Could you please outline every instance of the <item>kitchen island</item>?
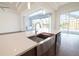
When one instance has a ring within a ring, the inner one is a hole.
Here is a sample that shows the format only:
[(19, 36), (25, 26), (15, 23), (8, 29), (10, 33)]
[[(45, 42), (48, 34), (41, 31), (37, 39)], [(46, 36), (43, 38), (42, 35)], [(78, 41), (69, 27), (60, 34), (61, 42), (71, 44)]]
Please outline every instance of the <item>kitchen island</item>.
[[(39, 45), (37, 42), (35, 42), (27, 37), (34, 35), (34, 33), (31, 32), (18, 32), (18, 33), (12, 33), (12, 34), (4, 34), (4, 35), (0, 35), (0, 56), (20, 56), (20, 55), (26, 55), (30, 53), (36, 53), (37, 55), (36, 48)], [(50, 50), (50, 53), (49, 53), (49, 51), (47, 52), (47, 55), (48, 53), (50, 54), (51, 53), (52, 49), (49, 49)], [(48, 43), (43, 44), (44, 46)], [(49, 41), (49, 43), (53, 41)], [(41, 52), (41, 50), (39, 51), (38, 52)], [(56, 33), (54, 33), (56, 35)], [(46, 53), (44, 55), (46, 55)], [(53, 46), (52, 46), (53, 49)], [(30, 51), (33, 51), (33, 52)], [(47, 46), (48, 46), (48, 45)], [(44, 48), (45, 48), (45, 47)], [(48, 47), (47, 47), (48, 48)], [(41, 49), (41, 48), (40, 49)], [(44, 50), (44, 49), (43, 49)], [(55, 50), (54, 51), (55, 51)], [(35, 52), (34, 51), (35, 51)]]

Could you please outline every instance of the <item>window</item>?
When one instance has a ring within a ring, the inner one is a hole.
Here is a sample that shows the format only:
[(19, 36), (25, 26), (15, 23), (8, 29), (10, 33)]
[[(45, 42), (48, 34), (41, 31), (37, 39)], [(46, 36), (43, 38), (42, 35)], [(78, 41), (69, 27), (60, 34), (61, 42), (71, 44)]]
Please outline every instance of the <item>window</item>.
[(62, 31), (66, 31), (75, 32), (79, 32), (79, 11), (72, 11), (74, 12), (64, 13), (66, 14), (61, 14), (60, 18), (60, 22), (61, 28), (60, 26), (61, 30)]
[(35, 25), (38, 21), (41, 25), (41, 29), (38, 24), (37, 27), (38, 32), (51, 32), (50, 29), (51, 29), (50, 24), (51, 26), (51, 14), (50, 13), (46, 13), (46, 11), (44, 10), (40, 10), (38, 11), (33, 13), (29, 15), (28, 19), (29, 21), (28, 22), (29, 26), (28, 24), (27, 29), (29, 31), (34, 31), (35, 29)]

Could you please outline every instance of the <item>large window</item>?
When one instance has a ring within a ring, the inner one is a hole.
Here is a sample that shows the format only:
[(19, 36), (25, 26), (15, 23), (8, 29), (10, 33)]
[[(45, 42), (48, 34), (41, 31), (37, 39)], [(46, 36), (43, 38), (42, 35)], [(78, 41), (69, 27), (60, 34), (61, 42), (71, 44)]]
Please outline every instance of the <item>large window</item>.
[(45, 10), (40, 10), (38, 11), (37, 11), (29, 15), (28, 20), (28, 24), (30, 25), (27, 26), (27, 30), (30, 31), (34, 31), (35, 29), (35, 25), (36, 23), (40, 23), (41, 25), (41, 29), (38, 24), (37, 27), (38, 32), (51, 32), (51, 14), (46, 12)]
[(66, 31), (75, 32), (79, 32), (79, 11), (75, 11), (73, 12), (62, 14), (61, 14), (60, 18), (60, 22), (61, 28), (60, 26), (61, 30), (62, 31)]

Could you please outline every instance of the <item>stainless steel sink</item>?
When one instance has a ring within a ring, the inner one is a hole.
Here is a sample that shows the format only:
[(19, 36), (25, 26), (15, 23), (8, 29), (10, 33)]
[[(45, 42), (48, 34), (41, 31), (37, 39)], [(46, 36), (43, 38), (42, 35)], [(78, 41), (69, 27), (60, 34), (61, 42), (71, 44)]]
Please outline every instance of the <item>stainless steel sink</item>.
[(43, 40), (43, 39), (36, 36), (32, 36), (28, 37), (28, 38), (38, 43)]
[(37, 37), (44, 39), (48, 38), (49, 37), (51, 36), (40, 34), (38, 34)]
[(53, 36), (51, 35), (45, 35), (41, 33), (41, 34), (34, 35), (29, 37), (28, 38), (38, 43), (47, 39), (47, 38)]

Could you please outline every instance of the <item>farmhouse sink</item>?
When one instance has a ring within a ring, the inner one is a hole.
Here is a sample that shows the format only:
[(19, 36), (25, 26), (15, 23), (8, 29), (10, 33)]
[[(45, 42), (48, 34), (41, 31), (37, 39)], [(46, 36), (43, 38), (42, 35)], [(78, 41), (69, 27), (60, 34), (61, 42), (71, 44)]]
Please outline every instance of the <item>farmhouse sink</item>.
[(38, 43), (46, 40), (47, 38), (52, 36), (53, 34), (42, 32), (44, 33), (42, 33), (35, 35), (28, 37), (30, 39)]

